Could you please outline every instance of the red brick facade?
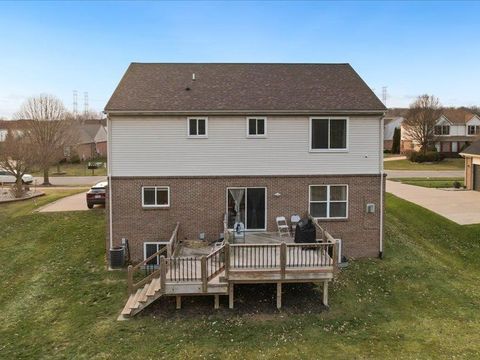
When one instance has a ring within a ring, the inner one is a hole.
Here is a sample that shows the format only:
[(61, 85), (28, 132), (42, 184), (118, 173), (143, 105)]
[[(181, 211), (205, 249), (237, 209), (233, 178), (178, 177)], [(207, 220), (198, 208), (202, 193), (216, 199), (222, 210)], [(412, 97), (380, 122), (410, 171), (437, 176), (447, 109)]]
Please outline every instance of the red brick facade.
[[(293, 214), (305, 215), (309, 207), (309, 185), (334, 184), (348, 184), (348, 220), (323, 220), (319, 222), (335, 237), (342, 239), (343, 254), (349, 257), (378, 257), (381, 228), (380, 223), (380, 175), (353, 175), (337, 176), (280, 176), (250, 177), (185, 177), (151, 178), (145, 177), (113, 178), (111, 182), (112, 189), (113, 245), (120, 245), (122, 237), (128, 239), (130, 245), (132, 259), (137, 261), (143, 258), (143, 243), (147, 241), (161, 241), (168, 240), (176, 222), (180, 222), (179, 235), (180, 239), (197, 239), (200, 232), (204, 232), (208, 241), (218, 239), (223, 229), (223, 216), (226, 211), (226, 187), (267, 187), (267, 231), (276, 231), (275, 216), (284, 216), (288, 218)], [(142, 187), (147, 185), (170, 186), (170, 207), (165, 209), (142, 209)], [(376, 207), (374, 214), (366, 212), (366, 203), (374, 203)]]

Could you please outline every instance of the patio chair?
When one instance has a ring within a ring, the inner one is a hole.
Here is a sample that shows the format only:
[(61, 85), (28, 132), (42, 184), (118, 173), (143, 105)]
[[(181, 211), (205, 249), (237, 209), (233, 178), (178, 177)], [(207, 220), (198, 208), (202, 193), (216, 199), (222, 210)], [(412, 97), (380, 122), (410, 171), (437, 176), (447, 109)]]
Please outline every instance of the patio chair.
[(279, 235), (281, 237), (284, 235), (289, 235), (287, 236), (291, 237), (289, 227), (287, 223), (286, 218), (283, 216), (279, 216), (277, 217), (276, 218), (276, 222)]

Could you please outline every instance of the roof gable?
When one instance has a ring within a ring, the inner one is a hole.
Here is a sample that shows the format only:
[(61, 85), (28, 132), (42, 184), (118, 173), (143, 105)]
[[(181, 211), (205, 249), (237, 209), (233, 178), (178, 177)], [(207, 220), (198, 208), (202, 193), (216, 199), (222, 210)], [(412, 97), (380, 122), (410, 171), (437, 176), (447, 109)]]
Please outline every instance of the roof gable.
[(384, 111), (385, 107), (373, 92), (353, 69), (349, 64), (225, 64), (216, 63), (212, 64), (192, 63), (179, 64), (159, 63), (154, 64), (132, 63), (127, 70), (106, 106), (105, 111), (149, 111), (153, 112), (224, 111), (294, 111), (298, 110), (311, 111)]

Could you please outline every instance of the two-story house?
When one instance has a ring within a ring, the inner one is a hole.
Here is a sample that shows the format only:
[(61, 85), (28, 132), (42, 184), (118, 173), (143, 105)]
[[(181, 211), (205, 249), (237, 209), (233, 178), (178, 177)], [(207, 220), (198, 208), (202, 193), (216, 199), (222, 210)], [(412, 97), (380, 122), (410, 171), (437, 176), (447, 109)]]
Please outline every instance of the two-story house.
[(227, 214), (229, 227), (240, 221), (247, 232), (273, 232), (277, 230), (275, 217), (310, 214), (337, 237), (342, 239), (342, 254), (352, 257), (377, 257), (382, 251), (384, 185), (382, 171), (383, 114), (386, 108), (349, 64), (195, 64), (131, 63), (105, 108), (108, 117), (109, 229), (107, 249), (121, 244), (122, 239), (128, 239), (132, 258), (139, 262), (150, 253), (147, 248), (168, 239), (176, 221), (183, 223), (178, 233), (181, 239), (201, 239), (213, 241), (221, 237), (223, 215)]
[[(480, 136), (480, 116), (465, 109), (460, 109), (447, 108), (442, 111), (442, 115), (438, 119), (434, 128), (434, 145), (438, 151), (447, 155), (452, 155), (456, 156), (463, 149)], [(401, 144), (402, 152), (410, 150), (418, 150), (418, 145), (411, 139), (406, 131), (402, 127), (402, 139)]]

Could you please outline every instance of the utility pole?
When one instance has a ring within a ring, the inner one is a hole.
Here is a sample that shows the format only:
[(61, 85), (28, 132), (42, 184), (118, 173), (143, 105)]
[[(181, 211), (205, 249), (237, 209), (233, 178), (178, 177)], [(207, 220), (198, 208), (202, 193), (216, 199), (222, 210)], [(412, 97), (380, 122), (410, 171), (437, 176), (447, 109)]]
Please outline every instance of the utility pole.
[(88, 92), (84, 92), (84, 115), (87, 116), (89, 108), (88, 99)]
[(72, 111), (75, 118), (77, 117), (78, 113), (78, 92), (77, 90), (73, 90), (73, 98)]
[(387, 86), (383, 86), (382, 89), (382, 101), (386, 108), (387, 106)]

